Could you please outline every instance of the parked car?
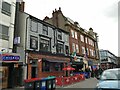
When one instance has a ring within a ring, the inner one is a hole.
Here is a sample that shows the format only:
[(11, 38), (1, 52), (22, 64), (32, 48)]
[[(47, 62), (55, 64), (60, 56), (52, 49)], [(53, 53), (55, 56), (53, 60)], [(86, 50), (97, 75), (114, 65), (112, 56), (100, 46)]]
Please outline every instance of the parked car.
[(97, 82), (96, 90), (120, 90), (120, 68), (115, 68), (113, 69), (108, 69), (104, 71), (103, 72), (97, 79), (98, 79), (98, 84)]

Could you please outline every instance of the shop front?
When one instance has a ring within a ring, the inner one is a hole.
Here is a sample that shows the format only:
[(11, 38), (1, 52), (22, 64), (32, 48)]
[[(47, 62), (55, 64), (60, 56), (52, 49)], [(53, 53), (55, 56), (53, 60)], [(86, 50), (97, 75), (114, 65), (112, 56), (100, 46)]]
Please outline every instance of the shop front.
[(64, 76), (64, 74), (65, 72), (61, 69), (66, 66), (67, 66), (70, 61), (70, 58), (69, 57), (61, 56), (54, 55), (50, 54), (52, 55), (37, 54), (33, 53), (29, 53), (30, 58), (29, 56), (28, 61), (28, 79), (33, 78), (39, 77), (40, 78), (50, 76), (54, 76), (58, 77), (60, 76)]
[[(5, 75), (1, 78), (3, 78), (3, 82), (6, 83), (3, 85), (7, 85), (2, 87), (5, 88), (12, 88), (16, 86), (21, 86), (22, 84), (22, 68), (23, 62), (20, 62), (20, 55), (15, 53), (5, 53), (0, 55), (1, 59), (1, 63), (0, 61), (1, 65), (2, 63), (1, 68), (3, 68), (3, 72), (5, 67), (5, 72), (1, 74)], [(7, 79), (4, 79), (5, 78)]]
[(81, 69), (82, 71), (82, 69), (84, 66), (83, 58), (79, 56), (75, 56), (77, 57), (72, 58), (72, 67), (75, 68), (74, 72), (79, 72)]

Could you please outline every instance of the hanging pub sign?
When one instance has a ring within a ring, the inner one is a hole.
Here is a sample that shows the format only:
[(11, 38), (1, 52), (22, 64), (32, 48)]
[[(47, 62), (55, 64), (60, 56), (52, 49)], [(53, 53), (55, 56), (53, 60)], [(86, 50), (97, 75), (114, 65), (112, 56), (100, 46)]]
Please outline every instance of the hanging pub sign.
[(20, 56), (18, 55), (13, 55), (7, 54), (4, 54), (0, 55), (2, 57), (2, 61), (19, 61), (20, 60)]

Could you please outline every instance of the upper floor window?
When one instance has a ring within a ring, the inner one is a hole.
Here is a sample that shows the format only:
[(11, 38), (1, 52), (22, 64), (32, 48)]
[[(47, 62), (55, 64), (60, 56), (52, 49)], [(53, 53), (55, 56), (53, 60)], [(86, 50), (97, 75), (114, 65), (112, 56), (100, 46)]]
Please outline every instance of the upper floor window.
[(79, 48), (77, 43), (76, 46), (76, 52), (79, 53)]
[(86, 51), (87, 55), (89, 55), (89, 49), (88, 48), (86, 49), (87, 53)]
[(88, 39), (89, 43), (90, 46), (91, 44), (91, 39)]
[(9, 27), (4, 25), (0, 25), (0, 38), (5, 40), (9, 40)]
[(48, 27), (45, 25), (43, 25), (43, 32), (41, 32), (45, 35), (48, 35)]
[(92, 56), (94, 56), (94, 51), (92, 49)]
[(69, 48), (66, 44), (65, 46), (65, 52), (68, 56), (69, 52)]
[(76, 37), (75, 36), (74, 32), (75, 33), (72, 29), (71, 32), (72, 38)]
[(84, 42), (84, 36), (82, 35), (80, 35), (81, 41)]
[(86, 43), (89, 42), (87, 40), (87, 36), (85, 39)]
[(94, 50), (93, 52), (94, 56), (96, 56), (96, 52)]
[(94, 48), (94, 41), (92, 41), (92, 45)]
[(85, 47), (82, 46), (82, 54), (85, 54)]
[(46, 51), (50, 51), (50, 41), (49, 40), (41, 39), (40, 40), (40, 50)]
[(72, 51), (75, 52), (76, 51), (75, 48), (75, 43), (72, 43)]
[(30, 48), (33, 49), (38, 49), (38, 38), (34, 36), (30, 36)]
[(93, 56), (94, 56), (94, 52), (91, 48), (90, 50), (90, 55)]
[(31, 31), (36, 32), (38, 32), (38, 23), (33, 20), (31, 20)]
[(64, 34), (65, 38), (64, 37), (65, 41), (65, 42), (69, 42), (69, 35), (68, 34)]
[(57, 31), (57, 38), (60, 40), (62, 40), (62, 32), (61, 31)]
[(3, 13), (9, 16), (11, 15), (11, 4), (8, 3), (3, 1), (2, 4), (2, 13)]
[(77, 39), (77, 32), (75, 32), (75, 39)]
[(59, 43), (57, 45), (57, 53), (64, 53), (64, 45)]

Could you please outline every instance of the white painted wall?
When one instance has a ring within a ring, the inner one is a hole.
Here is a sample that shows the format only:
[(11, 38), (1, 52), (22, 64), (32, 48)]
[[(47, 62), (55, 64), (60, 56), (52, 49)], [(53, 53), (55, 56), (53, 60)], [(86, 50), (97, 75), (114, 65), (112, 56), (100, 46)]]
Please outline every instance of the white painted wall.
[(2, 6), (2, 2), (3, 0), (0, 0), (0, 23), (1, 25), (5, 25), (9, 27), (9, 40), (8, 41), (6, 40), (0, 39), (0, 52), (2, 48), (3, 50), (3, 48), (6, 49), (6, 52), (12, 52), (13, 44), (14, 30), (14, 24), (15, 18), (15, 14), (16, 0), (4, 0), (5, 1), (9, 3), (10, 5), (11, 3), (11, 15), (10, 16), (6, 15), (1, 12)]

